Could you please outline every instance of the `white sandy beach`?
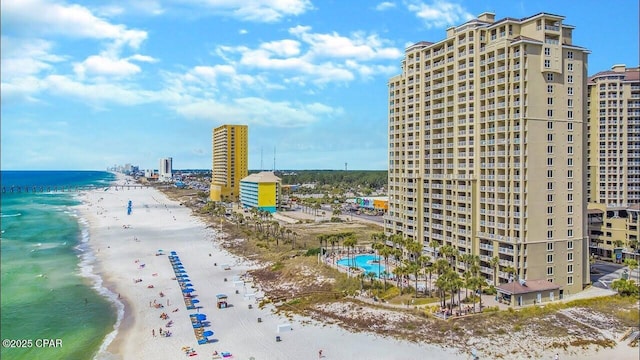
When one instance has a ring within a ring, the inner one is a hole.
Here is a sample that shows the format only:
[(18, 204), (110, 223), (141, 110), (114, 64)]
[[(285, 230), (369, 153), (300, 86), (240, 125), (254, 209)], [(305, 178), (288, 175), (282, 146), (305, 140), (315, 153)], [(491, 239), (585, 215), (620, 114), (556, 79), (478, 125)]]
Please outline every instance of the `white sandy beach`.
[[(471, 359), (470, 353), (435, 346), (405, 342), (370, 334), (348, 332), (335, 325), (328, 325), (298, 317), (291, 319), (273, 313), (270, 306), (260, 310), (254, 299), (246, 299), (244, 293), (262, 294), (256, 289), (233, 281), (253, 266), (250, 262), (237, 258), (219, 247), (216, 241), (217, 232), (190, 214), (191, 210), (171, 200), (155, 189), (99, 190), (82, 194), (81, 215), (89, 221), (89, 243), (97, 259), (94, 270), (103, 278), (105, 286), (120, 297), (120, 301), (125, 304), (125, 314), (116, 336), (105, 351), (98, 354), (97, 359), (175, 359), (188, 357), (181, 348), (188, 346), (196, 351), (195, 359), (211, 359), (214, 351), (231, 353), (234, 359), (318, 359), (318, 351), (323, 350), (323, 359)], [(200, 310), (187, 310), (168, 255), (172, 250), (177, 253), (193, 285)], [(214, 332), (214, 342), (198, 345), (189, 316), (192, 312), (205, 314), (212, 325), (206, 329)], [(626, 359), (630, 353), (628, 349), (618, 348), (598, 352), (561, 354), (560, 359)], [(220, 293), (228, 294), (231, 307), (224, 309), (216, 309), (216, 295)], [(290, 323), (292, 330), (278, 333), (278, 325)], [(172, 332), (170, 337), (159, 337), (159, 328)], [(127, 204), (130, 199), (133, 205), (131, 214), (127, 216)], [(170, 315), (168, 320), (159, 319), (162, 312)], [(161, 304), (165, 308), (152, 308), (154, 301)], [(230, 264), (230, 270), (224, 270), (222, 264)], [(544, 358), (553, 359), (553, 353), (547, 353)], [(167, 321), (173, 321), (173, 326), (166, 328)], [(156, 255), (161, 248), (165, 255)], [(276, 343), (276, 336), (280, 336), (282, 341)]]

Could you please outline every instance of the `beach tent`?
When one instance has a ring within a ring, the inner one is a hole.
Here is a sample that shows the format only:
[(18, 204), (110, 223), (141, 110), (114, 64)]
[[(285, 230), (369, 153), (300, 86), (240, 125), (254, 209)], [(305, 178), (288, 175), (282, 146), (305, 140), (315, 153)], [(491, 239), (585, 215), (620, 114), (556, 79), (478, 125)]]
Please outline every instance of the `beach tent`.
[(290, 331), (292, 331), (292, 327), (290, 323), (283, 323), (285, 324), (281, 324), (277, 325), (277, 333), (285, 332)]

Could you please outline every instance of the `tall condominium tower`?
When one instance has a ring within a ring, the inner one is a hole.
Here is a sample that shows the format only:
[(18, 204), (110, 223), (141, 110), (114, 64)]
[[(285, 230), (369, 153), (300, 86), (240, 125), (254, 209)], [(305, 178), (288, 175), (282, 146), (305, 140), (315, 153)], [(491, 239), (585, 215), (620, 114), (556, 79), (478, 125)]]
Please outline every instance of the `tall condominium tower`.
[(159, 172), (159, 181), (170, 181), (172, 178), (172, 158), (170, 157), (168, 158), (164, 158), (160, 159)]
[(248, 175), (248, 125), (223, 125), (213, 129), (212, 142), (212, 181), (210, 195), (210, 199), (214, 201), (237, 201), (239, 197), (239, 186), (240, 180)]
[[(478, 18), (446, 30), (446, 39), (435, 42), (420, 42), (406, 48), (401, 74), (389, 79), (389, 210), (385, 223), (386, 234), (399, 234), (422, 243), (424, 252), (433, 256), (432, 244), (453, 246), (461, 253), (477, 254), (481, 261), (481, 271), (488, 280), (495, 278), (490, 259), (498, 257), (497, 280), (505, 283), (510, 277), (506, 267), (514, 267), (519, 280), (546, 279), (560, 286), (561, 295), (580, 291), (589, 281), (588, 242), (586, 231), (586, 133), (587, 50), (572, 43), (573, 26), (563, 24), (564, 16), (541, 13), (523, 19), (505, 18), (496, 22), (493, 13), (483, 13)], [(464, 270), (464, 263), (457, 262), (458, 270)]]
[(589, 202), (604, 204), (611, 207), (623, 207), (640, 203), (640, 68), (627, 68), (623, 65), (614, 65), (611, 71), (600, 72), (590, 77), (588, 84), (589, 122), (589, 169)]
[(640, 259), (640, 225), (639, 221), (640, 207), (640, 68), (627, 68), (623, 65), (614, 65), (610, 71), (599, 72), (589, 78), (588, 89), (589, 128), (588, 133), (588, 218), (591, 254), (621, 262), (625, 257)]

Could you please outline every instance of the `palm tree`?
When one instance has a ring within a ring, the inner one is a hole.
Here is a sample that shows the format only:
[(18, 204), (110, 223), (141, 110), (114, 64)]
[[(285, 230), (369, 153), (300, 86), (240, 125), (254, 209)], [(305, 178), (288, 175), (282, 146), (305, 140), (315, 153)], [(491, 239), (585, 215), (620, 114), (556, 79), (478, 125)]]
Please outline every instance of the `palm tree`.
[(378, 256), (378, 274), (380, 274), (381, 269), (380, 254), (380, 250), (382, 250), (382, 248), (386, 247), (386, 245), (382, 243), (377, 243), (377, 242), (372, 244), (372, 249), (376, 251), (376, 253)]
[(419, 242), (415, 241), (407, 241), (405, 245), (405, 247), (407, 251), (410, 255), (410, 259), (413, 261), (417, 261), (418, 256), (419, 256), (422, 251), (423, 247)]
[(393, 269), (393, 273), (396, 277), (396, 283), (398, 288), (399, 286), (400, 290), (400, 295), (404, 294), (403, 293), (402, 279), (403, 277), (407, 272), (407, 271), (406, 267), (402, 265), (398, 265)]
[(441, 253), (448, 259), (451, 266), (455, 268), (454, 264), (454, 260), (455, 256), (458, 252), (455, 248), (449, 245), (444, 245), (440, 250)]
[(323, 245), (326, 241), (326, 240), (329, 235), (325, 234), (321, 234), (317, 236), (318, 240), (320, 244), (320, 254), (324, 256)]
[(516, 275), (517, 271), (514, 267), (510, 266), (508, 266), (504, 268), (504, 271), (509, 274), (513, 275), (513, 277), (512, 279), (510, 275), (510, 279), (513, 283), (513, 288), (514, 290), (511, 297), (512, 297), (513, 306), (515, 306), (515, 286), (516, 278), (515, 273)]
[(366, 277), (369, 278), (371, 285), (372, 289), (373, 287), (374, 279), (376, 278), (376, 274), (375, 273), (370, 271), (366, 273)]
[(404, 266), (406, 270), (406, 274), (410, 274), (414, 275), (415, 279), (415, 298), (417, 298), (418, 294), (418, 276), (420, 269), (420, 267), (418, 263), (413, 261), (406, 261)]
[(436, 257), (442, 254), (439, 252), (440, 244), (438, 241), (434, 240), (433, 240), (429, 243), (429, 247), (430, 247), (433, 249), (434, 253), (434, 257)]
[[(335, 244), (339, 244), (340, 240), (340, 236), (331, 236), (329, 240), (332, 246), (332, 254), (334, 254), (334, 248)], [(334, 257), (334, 263), (335, 261), (335, 255)]]
[[(349, 235), (351, 236), (346, 237), (344, 241), (343, 242), (343, 246), (347, 247), (347, 255), (348, 263), (349, 267), (351, 267), (350, 256), (352, 247), (353, 248), (355, 248), (356, 243), (357, 245), (357, 240), (355, 236), (353, 235)], [(354, 264), (355, 266), (355, 262), (354, 260)]]
[[(638, 261), (634, 259), (630, 258), (626, 258), (624, 261), (624, 263), (629, 269), (629, 277), (631, 278), (632, 271), (638, 268)], [(638, 278), (638, 283), (640, 283), (640, 273), (639, 271)]]
[(388, 265), (388, 261), (389, 257), (392, 253), (393, 249), (387, 246), (384, 246), (379, 252), (380, 256), (384, 257), (385, 263), (385, 270), (383, 271), (384, 277), (384, 290), (386, 291), (387, 278), (389, 273), (388, 270), (389, 269)]
[[(426, 281), (425, 269), (428, 265), (431, 259), (428, 255), (419, 255), (417, 259), (417, 263), (419, 267), (419, 273), (423, 275), (424, 275), (425, 281)], [(425, 291), (426, 289), (426, 284), (425, 286)], [(417, 291), (417, 286), (416, 288), (416, 293)]]
[(495, 271), (493, 272), (494, 278), (494, 286), (497, 286), (497, 282), (498, 266), (500, 262), (500, 260), (498, 256), (495, 256), (490, 259), (489, 263), (493, 269)]
[(428, 274), (428, 281), (426, 284), (426, 288), (427, 292), (431, 297), (431, 290), (430, 286), (433, 270), (434, 272), (434, 267), (432, 263), (431, 265), (427, 265), (425, 268), (425, 270)]

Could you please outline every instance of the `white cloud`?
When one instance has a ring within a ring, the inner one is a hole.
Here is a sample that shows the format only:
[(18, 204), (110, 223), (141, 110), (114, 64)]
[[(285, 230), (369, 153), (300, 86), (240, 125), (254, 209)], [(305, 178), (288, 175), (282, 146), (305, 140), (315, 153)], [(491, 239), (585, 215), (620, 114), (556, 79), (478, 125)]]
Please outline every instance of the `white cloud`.
[(141, 62), (154, 63), (158, 61), (158, 60), (150, 56), (138, 54), (134, 54), (134, 55), (128, 57), (127, 60), (133, 60)]
[(245, 29), (241, 29), (237, 32), (242, 35), (248, 34), (248, 30)]
[(282, 20), (282, 18), (290, 16), (298, 16), (313, 8), (310, 0), (246, 0), (242, 1), (232, 0), (182, 0), (181, 2), (190, 3), (208, 8), (215, 12), (234, 17), (244, 21), (261, 22), (276, 22)]
[(318, 103), (305, 104), (285, 102), (272, 102), (264, 99), (253, 97), (238, 98), (226, 103), (209, 99), (204, 99), (176, 106), (175, 108), (178, 113), (186, 117), (221, 122), (231, 119), (251, 125), (258, 125), (272, 127), (301, 127), (319, 121), (324, 117), (328, 117), (342, 113), (342, 109), (335, 109), (329, 106)]
[(377, 5), (375, 9), (378, 11), (384, 11), (395, 7), (396, 5), (395, 3), (391, 2), (382, 2)]
[(355, 60), (357, 63), (374, 62), (398, 59), (402, 57), (402, 51), (392, 46), (388, 40), (380, 39), (376, 34), (368, 35), (361, 33), (354, 33), (348, 37), (333, 33), (328, 34), (312, 32), (309, 26), (297, 26), (289, 29), (289, 33), (299, 39), (284, 39), (262, 43), (257, 48), (220, 46), (216, 49), (215, 54), (233, 66), (267, 70), (270, 78), (274, 72), (281, 77), (283, 82), (302, 86), (310, 82), (321, 85), (331, 82), (349, 82), (355, 79), (354, 73), (360, 73), (368, 77), (375, 75), (375, 71), (370, 71), (365, 68), (359, 69), (350, 66)]
[(91, 55), (84, 62), (74, 64), (74, 70), (79, 77), (83, 79), (85, 75), (101, 76), (126, 77), (140, 72), (141, 68), (137, 65), (132, 63), (125, 59), (117, 59), (102, 55)]
[(150, 91), (129, 87), (125, 85), (110, 83), (96, 83), (92, 84), (76, 81), (68, 77), (59, 75), (51, 75), (42, 80), (49, 93), (56, 96), (70, 97), (84, 102), (88, 102), (95, 106), (98, 106), (106, 103), (124, 105), (134, 105), (158, 101), (162, 94)]
[(53, 43), (40, 39), (24, 39), (20, 40), (7, 36), (2, 36), (1, 41), (1, 62), (0, 71), (3, 82), (9, 80), (35, 74), (52, 69), (54, 64), (64, 61), (64, 57), (52, 53), (53, 47)]
[(298, 41), (287, 39), (284, 40), (274, 41), (261, 44), (260, 48), (265, 50), (269, 52), (273, 55), (283, 57), (289, 57), (296, 56), (300, 54), (300, 44)]
[(437, 28), (454, 25), (473, 19), (474, 17), (469, 13), (460, 5), (456, 3), (442, 0), (436, 0), (430, 3), (418, 1), (412, 2), (407, 5), (408, 10), (415, 13), (417, 17), (423, 20), (428, 28), (436, 27)]
[(114, 25), (105, 20), (95, 16), (88, 8), (78, 5), (59, 4), (42, 0), (21, 0), (19, 1), (8, 1), (2, 2), (2, 15), (3, 28), (7, 28), (18, 32), (44, 34), (48, 35), (57, 34), (72, 37), (112, 40), (114, 44), (119, 47), (125, 44), (136, 50), (147, 37), (146, 31), (130, 29), (123, 25)]
[(348, 58), (363, 60), (396, 59), (402, 56), (401, 50), (393, 47), (388, 47), (385, 45), (390, 45), (388, 41), (380, 39), (376, 34), (366, 36), (364, 33), (355, 33), (348, 37), (342, 36), (334, 32), (330, 34), (322, 33), (310, 33), (311, 27), (297, 26), (289, 30), (290, 33), (298, 37), (310, 46), (310, 53), (315, 57)]

